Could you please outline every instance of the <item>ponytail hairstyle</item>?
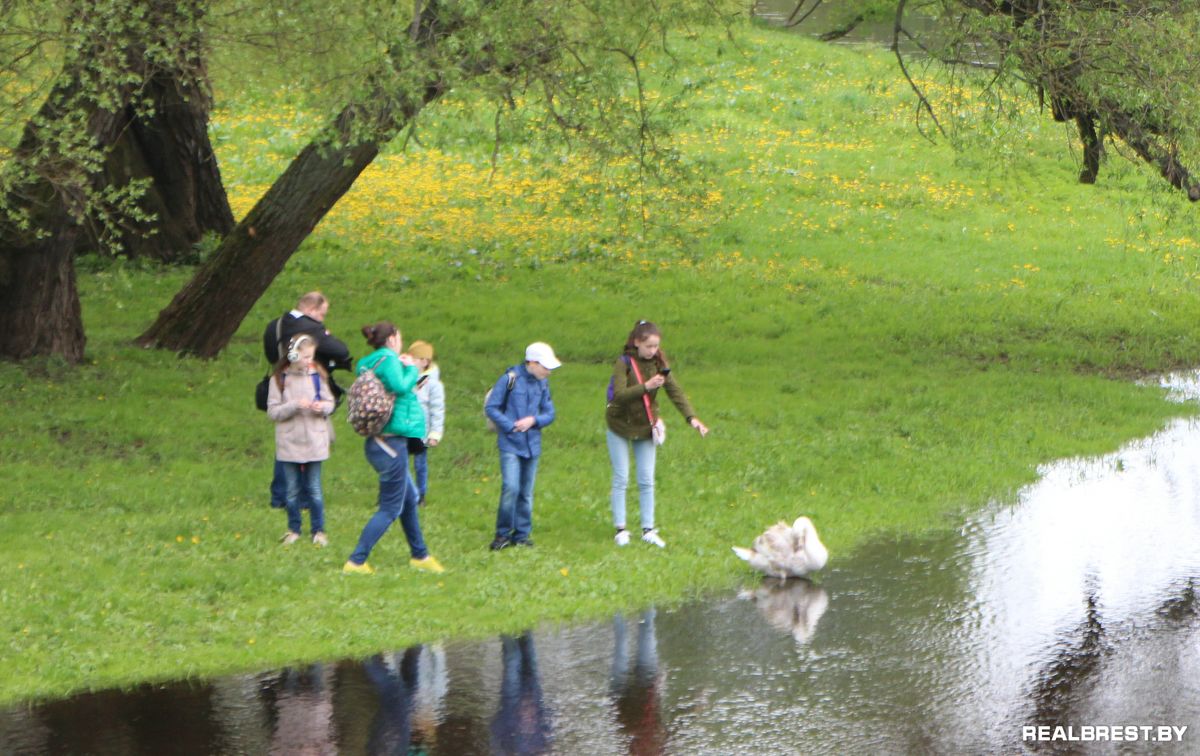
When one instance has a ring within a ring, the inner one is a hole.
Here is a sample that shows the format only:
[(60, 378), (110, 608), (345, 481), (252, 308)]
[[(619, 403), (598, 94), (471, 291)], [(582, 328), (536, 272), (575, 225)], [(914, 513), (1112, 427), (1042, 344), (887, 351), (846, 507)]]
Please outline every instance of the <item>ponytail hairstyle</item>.
[(381, 321), (371, 325), (364, 325), (361, 330), (368, 344), (377, 349), (385, 346), (388, 339), (394, 334), (399, 332), (395, 325), (388, 321)]
[[(637, 342), (645, 339), (650, 336), (661, 336), (661, 332), (655, 323), (644, 320), (639, 320), (629, 334), (624, 347), (624, 353), (633, 357), (637, 356)], [(665, 355), (660, 347), (653, 359), (660, 370), (668, 365)]]

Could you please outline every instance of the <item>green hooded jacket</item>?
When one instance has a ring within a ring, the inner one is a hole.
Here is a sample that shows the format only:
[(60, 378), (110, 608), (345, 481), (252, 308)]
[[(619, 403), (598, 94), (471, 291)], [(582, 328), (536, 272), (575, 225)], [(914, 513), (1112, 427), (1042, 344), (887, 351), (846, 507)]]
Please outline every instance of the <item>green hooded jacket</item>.
[(396, 352), (387, 347), (381, 347), (375, 351), (359, 360), (356, 366), (356, 376), (373, 367), (376, 375), (387, 390), (395, 395), (395, 403), (392, 416), (382, 431), (382, 435), (392, 435), (424, 439), (426, 435), (426, 427), (424, 414), (414, 390), (420, 373), (415, 366), (402, 364)]

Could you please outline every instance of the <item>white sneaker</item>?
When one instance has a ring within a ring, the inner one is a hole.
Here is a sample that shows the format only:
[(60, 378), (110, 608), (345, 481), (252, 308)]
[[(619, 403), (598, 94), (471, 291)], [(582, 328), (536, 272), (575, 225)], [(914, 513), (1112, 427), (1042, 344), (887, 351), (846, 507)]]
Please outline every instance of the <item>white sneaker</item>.
[(617, 546), (625, 546), (629, 544), (630, 540), (630, 535), (628, 531), (623, 529), (616, 533), (614, 540)]
[(652, 544), (660, 548), (664, 548), (666, 544), (665, 543), (658, 534), (656, 529), (651, 529), (651, 530), (644, 532), (641, 539), (645, 542)]
[(292, 531), (288, 531), (281, 537), (280, 541), (282, 545), (287, 546), (293, 544), (300, 539), (300, 534), (296, 533)]
[(314, 545), (322, 548), (328, 546), (329, 540), (324, 532), (318, 532), (312, 535), (312, 541)]

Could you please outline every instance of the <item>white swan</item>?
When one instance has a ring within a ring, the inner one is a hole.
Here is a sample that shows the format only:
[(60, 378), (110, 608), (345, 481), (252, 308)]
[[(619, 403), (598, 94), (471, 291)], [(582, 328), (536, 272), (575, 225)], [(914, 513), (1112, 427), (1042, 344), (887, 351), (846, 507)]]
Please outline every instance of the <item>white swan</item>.
[(732, 547), (735, 554), (755, 569), (766, 575), (783, 579), (791, 577), (803, 577), (824, 567), (828, 558), (828, 551), (821, 542), (811, 520), (801, 515), (791, 526), (782, 521), (772, 526), (755, 539), (752, 549)]

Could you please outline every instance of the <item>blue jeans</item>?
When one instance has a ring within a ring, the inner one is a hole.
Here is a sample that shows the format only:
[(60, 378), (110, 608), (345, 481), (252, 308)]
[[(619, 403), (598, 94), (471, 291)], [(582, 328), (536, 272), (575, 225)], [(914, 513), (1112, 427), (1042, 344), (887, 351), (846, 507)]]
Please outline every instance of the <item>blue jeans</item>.
[(286, 483), (286, 505), (288, 530), (297, 533), (302, 532), (301, 508), (306, 501), (310, 511), (310, 527), (312, 533), (324, 532), (324, 505), (321, 481), (321, 461), (303, 463), (281, 462)]
[(411, 556), (415, 559), (424, 559), (428, 554), (419, 523), (416, 493), (408, 475), (407, 448), (402, 437), (390, 437), (378, 440), (374, 437), (365, 439), (364, 447), (366, 459), (379, 475), (378, 509), (366, 524), (350, 560), (356, 564), (362, 564), (366, 562), (373, 547), (387, 530), (393, 521), (399, 518), (409, 544)]
[[(271, 508), (283, 509), (287, 507), (287, 482), (285, 476), (283, 467), (284, 463), (276, 459), (274, 465), (273, 478), (270, 486)], [(301, 509), (309, 508), (309, 503), (306, 498), (308, 493), (302, 487), (301, 492)]]
[(415, 485), (418, 491), (419, 499), (423, 500), (426, 495), (428, 487), (428, 448), (418, 453), (412, 454), (413, 466), (413, 474)]
[(534, 487), (539, 457), (523, 457), (507, 452), (500, 452), (500, 460), (502, 487), (496, 522), (496, 536), (518, 541), (528, 539), (531, 533)]
[(636, 467), (641, 524), (643, 529), (655, 528), (655, 498), (654, 485), (656, 454), (656, 447), (651, 439), (629, 440), (618, 435), (610, 429), (605, 431), (613, 475), (610, 501), (614, 526), (622, 527), (626, 526), (626, 491), (629, 479), (630, 447), (632, 446)]

